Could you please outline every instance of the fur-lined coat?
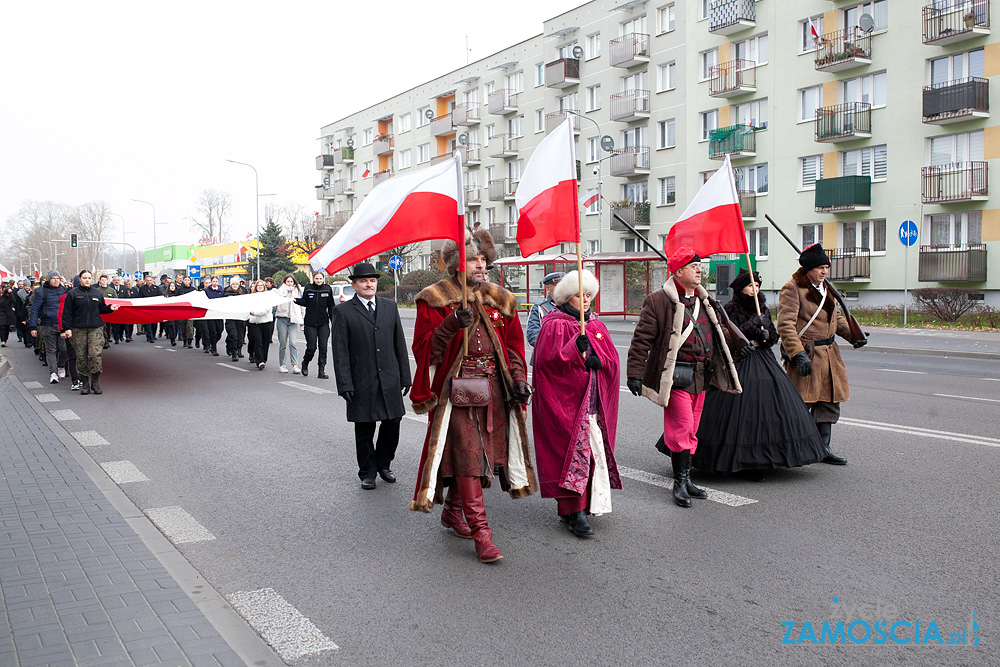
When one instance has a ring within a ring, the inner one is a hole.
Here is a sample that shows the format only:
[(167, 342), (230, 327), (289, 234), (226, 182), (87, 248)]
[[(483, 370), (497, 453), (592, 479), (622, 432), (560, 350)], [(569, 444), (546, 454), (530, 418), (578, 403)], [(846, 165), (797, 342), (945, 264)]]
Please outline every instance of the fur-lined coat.
[[(782, 288), (779, 295), (777, 329), (785, 352), (790, 359), (803, 350), (802, 340), (824, 340), (838, 335), (850, 342), (850, 329), (847, 321), (839, 309), (833, 296), (828, 293), (822, 310), (800, 338), (798, 333), (818, 310), (822, 297), (818, 289), (811, 284), (804, 270), (800, 268)], [(812, 374), (804, 378), (799, 376), (795, 363), (785, 362), (785, 369), (805, 403), (826, 402), (839, 403), (849, 400), (848, 374), (838, 346), (835, 342), (831, 345), (815, 346), (812, 361)]]
[[(677, 355), (683, 343), (680, 339), (683, 328), (685, 310), (680, 304), (677, 284), (673, 278), (668, 278), (662, 289), (649, 295), (644, 301), (628, 352), (627, 363), (627, 378), (643, 378), (643, 395), (658, 405), (666, 407), (669, 401)], [(711, 298), (700, 284), (696, 289), (696, 294), (712, 325), (714, 343), (712, 353), (714, 369), (710, 384), (728, 393), (743, 393), (728, 344), (728, 332), (719, 324), (722, 318), (717, 312), (718, 302)]]
[[(462, 335), (454, 336), (440, 364), (431, 364), (432, 335), (448, 315), (462, 306), (462, 288), (458, 281), (452, 278), (443, 280), (422, 290), (416, 297), (417, 313), (412, 347), (417, 366), (410, 397), (415, 412), (429, 414), (429, 425), (422, 452), (414, 498), (410, 505), (410, 510), (430, 512), (435, 504), (443, 501), (440, 467), (445, 448), (452, 406), (449, 400), (452, 380), (457, 374), (462, 358)], [(524, 337), (518, 317), (516, 298), (509, 292), (496, 284), (484, 283), (468, 293), (468, 302), (473, 312), (473, 328), (480, 319), (488, 318), (492, 325), (487, 329), (494, 347), (498, 352), (498, 371), (508, 395), (513, 395), (515, 378), (511, 374), (511, 356), (518, 355), (520, 367), (524, 366)], [(508, 446), (507, 467), (501, 469), (499, 475), (501, 487), (515, 498), (531, 495), (538, 487), (531, 462), (524, 407), (517, 403), (511, 406), (494, 404), (494, 408), (508, 410)]]

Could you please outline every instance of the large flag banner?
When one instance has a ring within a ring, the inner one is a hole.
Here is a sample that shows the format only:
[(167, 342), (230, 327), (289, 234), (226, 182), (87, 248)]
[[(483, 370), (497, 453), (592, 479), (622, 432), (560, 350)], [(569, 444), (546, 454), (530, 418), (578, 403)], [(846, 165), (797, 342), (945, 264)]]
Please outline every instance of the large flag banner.
[(119, 305), (119, 310), (106, 314), (102, 314), (102, 319), (107, 323), (130, 324), (142, 324), (165, 321), (192, 319), (247, 319), (251, 312), (263, 312), (291, 299), (279, 296), (277, 289), (269, 291), (211, 299), (202, 291), (191, 292), (179, 297), (152, 297), (136, 299), (125, 299), (107, 298), (106, 303)]
[(572, 119), (567, 116), (566, 120), (542, 140), (526, 164), (515, 195), (515, 202), (519, 214), (516, 237), (522, 256), (526, 257), (562, 242), (580, 242), (579, 204), (576, 168), (575, 141), (572, 126)]
[(11, 278), (15, 275), (12, 272), (4, 266), (5, 265), (0, 264), (0, 279), (4, 279)]
[(732, 167), (727, 154), (723, 166), (704, 184), (676, 223), (669, 230), (665, 243), (664, 252), (668, 257), (682, 245), (689, 245), (701, 258), (717, 253), (749, 253)]
[[(343, 227), (323, 246), (310, 254), (310, 264), (314, 270), (323, 270), (329, 275), (392, 248), (414, 242), (436, 239), (453, 239), (463, 248), (465, 244), (464, 199), (460, 158), (457, 152), (452, 157), (437, 164), (404, 176), (396, 176), (375, 187)], [(464, 270), (464, 253), (460, 253), (460, 270)]]

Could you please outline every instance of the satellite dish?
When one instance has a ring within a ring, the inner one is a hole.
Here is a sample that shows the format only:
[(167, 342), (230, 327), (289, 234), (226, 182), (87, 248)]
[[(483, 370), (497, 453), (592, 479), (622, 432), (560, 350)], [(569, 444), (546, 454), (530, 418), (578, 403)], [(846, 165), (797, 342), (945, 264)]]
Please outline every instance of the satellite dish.
[(465, 133), (463, 133), (458, 135), (458, 143), (461, 145), (466, 145), (468, 141), (468, 135)]
[(609, 135), (604, 135), (600, 141), (600, 145), (603, 150), (607, 152), (611, 152), (614, 148), (614, 139)]
[(572, 52), (573, 58), (578, 59), (582, 59), (584, 52), (583, 48), (579, 45), (573, 46)]
[(424, 113), (425, 117), (429, 120), (433, 120), (435, 117), (433, 109), (427, 108)]
[(323, 180), (323, 184), (325, 188), (329, 188), (330, 184), (330, 178), (328, 174), (327, 176), (325, 176)]
[(354, 147), (354, 140), (350, 138), (346, 140), (346, 143), (347, 147), (352, 148)]
[(865, 13), (860, 16), (859, 21), (859, 27), (863, 32), (868, 33), (872, 32), (874, 28), (874, 18), (869, 14)]

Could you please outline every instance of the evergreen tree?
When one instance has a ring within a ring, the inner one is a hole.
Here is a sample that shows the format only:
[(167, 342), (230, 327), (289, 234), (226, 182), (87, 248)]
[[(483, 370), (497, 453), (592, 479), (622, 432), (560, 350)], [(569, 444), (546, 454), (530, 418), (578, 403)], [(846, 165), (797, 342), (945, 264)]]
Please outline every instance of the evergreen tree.
[(262, 277), (272, 276), (279, 271), (291, 272), (297, 269), (288, 257), (284, 255), (286, 241), (282, 233), (280, 226), (276, 224), (274, 220), (270, 220), (261, 232), (258, 240), (260, 244), (260, 267)]

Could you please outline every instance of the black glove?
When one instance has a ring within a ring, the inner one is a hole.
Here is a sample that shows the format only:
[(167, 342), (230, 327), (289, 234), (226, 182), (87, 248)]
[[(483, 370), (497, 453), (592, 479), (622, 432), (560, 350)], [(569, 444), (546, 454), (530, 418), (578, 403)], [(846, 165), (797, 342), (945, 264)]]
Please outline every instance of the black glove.
[(412, 385), (403, 385), (402, 390), (402, 396), (407, 396), (410, 390), (411, 386)]
[(575, 343), (578, 350), (581, 354), (585, 354), (589, 347), (589, 341), (585, 335), (581, 334), (582, 335), (577, 336)]
[(471, 307), (467, 307), (463, 309), (458, 309), (454, 311), (454, 314), (458, 323), (461, 328), (467, 328), (473, 323), (473, 313)]
[(595, 354), (587, 357), (584, 363), (586, 368), (589, 370), (598, 370), (602, 367), (602, 363), (599, 357)]
[(340, 393), (340, 396), (345, 399), (348, 404), (352, 403), (353, 399), (354, 391), (345, 391)]
[(523, 381), (518, 380), (514, 382), (514, 398), (519, 402), (525, 405), (527, 405), (530, 399), (531, 394), (531, 390), (528, 384)]
[(731, 354), (734, 363), (738, 363), (748, 358), (752, 353), (754, 349), (753, 345), (745, 345), (741, 348), (731, 350)]
[(805, 351), (801, 351), (794, 356), (793, 359), (800, 377), (807, 377), (811, 375), (812, 371), (812, 363)]
[(870, 334), (865, 331), (865, 338), (859, 340), (853, 343), (854, 349), (858, 349), (866, 345), (868, 341), (867, 338)]
[(643, 384), (641, 379), (637, 378), (627, 378), (627, 386), (631, 393), (636, 396), (641, 396)]
[(752, 324), (755, 329), (763, 329), (767, 328), (767, 318), (763, 315), (757, 315), (750, 319), (750, 323)]

